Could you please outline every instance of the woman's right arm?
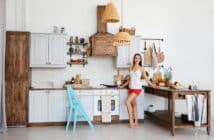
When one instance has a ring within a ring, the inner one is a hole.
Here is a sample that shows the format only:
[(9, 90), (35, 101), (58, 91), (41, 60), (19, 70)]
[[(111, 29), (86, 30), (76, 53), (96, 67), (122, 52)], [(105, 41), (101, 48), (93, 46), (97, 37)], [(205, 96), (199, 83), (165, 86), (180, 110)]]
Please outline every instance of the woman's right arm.
[(126, 88), (124, 87), (128, 86), (129, 82), (129, 78), (125, 83), (119, 86), (119, 88)]
[[(119, 88), (124, 88), (128, 86), (130, 81), (130, 77), (129, 75), (126, 79), (125, 77), (126, 81), (126, 82), (121, 85), (119, 85)], [(131, 68), (130, 66), (129, 71), (130, 73)]]

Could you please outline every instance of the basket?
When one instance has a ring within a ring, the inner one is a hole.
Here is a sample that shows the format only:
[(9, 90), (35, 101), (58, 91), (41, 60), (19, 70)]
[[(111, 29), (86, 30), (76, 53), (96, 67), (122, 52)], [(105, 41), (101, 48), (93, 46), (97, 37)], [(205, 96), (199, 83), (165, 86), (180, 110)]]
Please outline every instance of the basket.
[(130, 34), (131, 35), (135, 35), (135, 33), (136, 29), (134, 27), (130, 28), (126, 28), (120, 27), (119, 30), (119, 32), (126, 32)]

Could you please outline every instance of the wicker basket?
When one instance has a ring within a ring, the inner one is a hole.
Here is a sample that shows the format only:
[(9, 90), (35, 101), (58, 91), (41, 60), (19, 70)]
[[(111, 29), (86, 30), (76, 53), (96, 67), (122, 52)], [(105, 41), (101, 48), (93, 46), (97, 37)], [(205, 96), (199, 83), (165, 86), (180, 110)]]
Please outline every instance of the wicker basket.
[(135, 35), (135, 32), (136, 30), (133, 26), (130, 30), (130, 28), (126, 28), (120, 27), (119, 32), (127, 32), (131, 35)]

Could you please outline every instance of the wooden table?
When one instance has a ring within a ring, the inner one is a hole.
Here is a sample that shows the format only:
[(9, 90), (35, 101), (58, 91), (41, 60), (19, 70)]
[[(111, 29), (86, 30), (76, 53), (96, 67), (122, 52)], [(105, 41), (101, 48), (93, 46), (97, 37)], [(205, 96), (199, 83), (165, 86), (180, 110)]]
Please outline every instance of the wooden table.
[(145, 112), (146, 115), (153, 120), (161, 125), (169, 127), (171, 129), (171, 133), (173, 137), (174, 136), (176, 127), (177, 128), (194, 128), (194, 124), (192, 123), (183, 123), (180, 118), (175, 117), (175, 100), (180, 99), (185, 99), (185, 95), (191, 95), (200, 94), (205, 96), (207, 100), (207, 123), (202, 125), (201, 127), (206, 127), (208, 135), (210, 134), (211, 128), (211, 107), (210, 90), (198, 90), (178, 89), (160, 88), (154, 88), (146, 86), (144, 88), (146, 94), (149, 94), (166, 98), (168, 99), (168, 110), (160, 110), (156, 111), (153, 113), (146, 111)]

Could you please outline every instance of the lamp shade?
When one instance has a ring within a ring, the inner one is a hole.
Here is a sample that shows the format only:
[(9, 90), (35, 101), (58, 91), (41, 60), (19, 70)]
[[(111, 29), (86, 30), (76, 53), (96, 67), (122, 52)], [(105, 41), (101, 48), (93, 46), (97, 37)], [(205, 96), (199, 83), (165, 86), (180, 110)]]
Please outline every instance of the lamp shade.
[(102, 22), (107, 23), (115, 23), (120, 21), (119, 18), (117, 10), (114, 4), (110, 2), (110, 3), (107, 4), (102, 18)]
[(114, 46), (130, 46), (131, 44), (131, 38), (129, 33), (125, 32), (117, 32), (119, 33), (115, 34), (114, 39), (113, 37)]

